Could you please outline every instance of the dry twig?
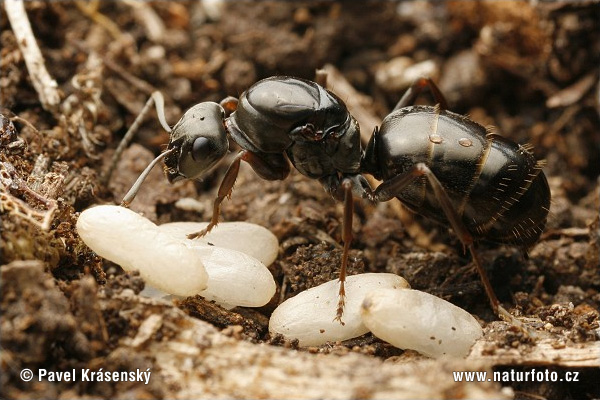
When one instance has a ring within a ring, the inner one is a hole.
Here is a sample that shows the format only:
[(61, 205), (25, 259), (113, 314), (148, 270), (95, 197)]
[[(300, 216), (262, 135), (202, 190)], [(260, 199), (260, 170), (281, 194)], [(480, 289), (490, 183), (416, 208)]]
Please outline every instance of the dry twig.
[(160, 42), (164, 37), (167, 30), (162, 20), (159, 16), (149, 4), (143, 1), (135, 0), (124, 0), (124, 3), (131, 7), (135, 18), (144, 28), (149, 39), (153, 42)]
[(45, 62), (32, 31), (25, 9), (23, 0), (6, 0), (4, 3), (8, 18), (20, 49), (24, 59), (34, 87), (38, 94), (42, 105), (47, 111), (54, 111), (60, 102), (60, 96), (58, 90), (56, 81), (50, 75), (45, 66)]
[(96, 0), (89, 2), (79, 0), (75, 2), (76, 7), (85, 15), (92, 20), (97, 24), (105, 29), (115, 40), (119, 38), (122, 34), (118, 26), (110, 19), (98, 11), (99, 6), (100, 2)]

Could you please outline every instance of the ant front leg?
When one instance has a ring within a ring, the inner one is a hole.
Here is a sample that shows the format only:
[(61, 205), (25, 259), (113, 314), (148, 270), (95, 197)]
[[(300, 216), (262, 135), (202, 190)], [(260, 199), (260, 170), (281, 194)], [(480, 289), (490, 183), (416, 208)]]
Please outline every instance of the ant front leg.
[(229, 96), (219, 102), (219, 104), (222, 106), (225, 112), (225, 117), (229, 117), (234, 111), (236, 111), (239, 101), (236, 97)]
[(214, 200), (213, 209), (211, 220), (207, 226), (201, 231), (186, 235), (188, 239), (192, 239), (202, 237), (212, 230), (218, 223), (218, 220), (220, 212), (220, 206), (222, 202), (226, 197), (230, 197), (239, 172), (240, 164), (241, 160), (244, 156), (245, 151), (240, 151), (234, 160), (230, 165), (219, 187), (217, 198)]
[(291, 170), (288, 162), (282, 154), (258, 154), (245, 150), (241, 150), (229, 167), (220, 185), (217, 197), (214, 201), (213, 210), (211, 220), (205, 229), (188, 235), (188, 239), (192, 239), (205, 236), (209, 232), (218, 224), (221, 204), (226, 197), (230, 198), (236, 180), (239, 172), (240, 164), (242, 160), (248, 163), (261, 178), (269, 180), (282, 180), (286, 178)]

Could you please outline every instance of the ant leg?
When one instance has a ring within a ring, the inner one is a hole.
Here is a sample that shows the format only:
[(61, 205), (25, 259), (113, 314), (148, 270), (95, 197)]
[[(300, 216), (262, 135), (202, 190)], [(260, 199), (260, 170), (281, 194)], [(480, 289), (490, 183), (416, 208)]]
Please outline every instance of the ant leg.
[(218, 195), (214, 201), (212, 217), (208, 225), (201, 231), (186, 235), (188, 239), (192, 239), (205, 236), (209, 232), (218, 224), (218, 219), (220, 212), (220, 205), (225, 198), (231, 196), (232, 190), (238, 175), (240, 166), (240, 162), (246, 151), (240, 151), (229, 167), (222, 181), (218, 190)]
[(422, 77), (417, 79), (405, 93), (394, 108), (393, 111), (406, 107), (413, 104), (419, 95), (425, 87), (429, 87), (434, 99), (441, 109), (448, 109), (447, 102), (445, 98), (442, 93), (434, 82), (429, 78)]
[(258, 155), (247, 150), (241, 150), (229, 167), (220, 185), (217, 197), (214, 202), (212, 216), (208, 226), (201, 231), (190, 234), (186, 237), (192, 239), (205, 236), (209, 232), (217, 225), (220, 212), (220, 205), (225, 198), (231, 196), (232, 190), (239, 172), (240, 164), (241, 160), (248, 162), (256, 173), (263, 179), (272, 180), (282, 180), (286, 178), (290, 171), (289, 163), (282, 154), (265, 154)]
[(350, 245), (353, 238), (352, 232), (353, 212), (354, 208), (353, 201), (353, 195), (371, 200), (373, 197), (373, 192), (367, 180), (361, 174), (345, 175), (340, 185), (340, 178), (336, 175), (332, 175), (321, 178), (319, 180), (325, 190), (337, 200), (343, 201), (344, 207), (343, 215), (342, 234), (343, 248), (342, 259), (339, 276), (340, 287), (339, 288), (339, 300), (335, 320), (339, 321), (344, 326), (342, 319), (345, 303), (345, 279), (346, 279)]
[(501, 306), (497, 298), (477, 253), (475, 250), (473, 238), (463, 223), (460, 216), (454, 208), (445, 190), (433, 172), (424, 163), (419, 163), (410, 170), (384, 182), (375, 191), (373, 197), (374, 201), (386, 201), (391, 199), (405, 187), (420, 176), (426, 176), (452, 228), (455, 232), (465, 248), (468, 248), (472, 256), (475, 265), (493, 310), (498, 316), (518, 326), (523, 326), (520, 322)]
[(349, 249), (352, 238), (353, 205), (352, 182), (348, 179), (344, 179), (342, 183), (342, 188), (344, 192), (344, 206), (342, 232), (343, 247), (342, 260), (339, 276), (339, 300), (337, 308), (335, 320), (339, 321), (340, 325), (344, 325), (342, 319), (345, 303), (345, 283), (349, 253)]
[(171, 149), (162, 153), (153, 160), (144, 170), (140, 175), (132, 186), (123, 198), (120, 205), (124, 207), (128, 207), (134, 199), (138, 192), (141, 186), (149, 174), (152, 169), (164, 158), (171, 153), (175, 149)]
[[(159, 91), (155, 91), (147, 101), (142, 110), (138, 115), (122, 139), (114, 153), (108, 170), (101, 176), (101, 183), (105, 185), (109, 182), (112, 175), (125, 148), (129, 145), (142, 122), (145, 117), (149, 112), (152, 106), (155, 105), (159, 121), (163, 127), (167, 132), (171, 133), (171, 129), (167, 124), (164, 111), (164, 97)], [(151, 169), (163, 158), (171, 152), (164, 152), (152, 161), (149, 165), (141, 174), (123, 199), (121, 205), (127, 207), (134, 199), (141, 185), (148, 175)]]
[(230, 116), (234, 111), (236, 111), (238, 104), (238, 99), (234, 97), (230, 96), (229, 96), (222, 100), (218, 103), (222, 106), (225, 111), (225, 116), (226, 118)]
[(315, 73), (315, 82), (319, 85), (325, 88), (327, 88), (328, 73), (326, 69), (317, 69)]

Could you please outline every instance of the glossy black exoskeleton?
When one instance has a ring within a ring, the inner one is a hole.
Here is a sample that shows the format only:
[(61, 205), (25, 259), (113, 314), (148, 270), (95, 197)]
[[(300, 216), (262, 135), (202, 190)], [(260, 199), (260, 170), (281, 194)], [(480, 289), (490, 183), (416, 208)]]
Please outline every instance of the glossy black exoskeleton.
[[(366, 183), (360, 172), (363, 153), (360, 141), (360, 130), (357, 122), (349, 113), (341, 99), (316, 83), (298, 78), (276, 76), (259, 81), (242, 94), (238, 100), (228, 98), (222, 102), (227, 109), (234, 110), (229, 117), (224, 119), (227, 133), (242, 149), (229, 168), (223, 180), (215, 204), (212, 220), (206, 229), (190, 237), (203, 236), (218, 223), (219, 203), (230, 193), (238, 173), (240, 161), (247, 161), (259, 176), (268, 180), (283, 180), (290, 174), (290, 161), (299, 172), (313, 179), (318, 179), (327, 191), (340, 201), (346, 197), (343, 182), (350, 188), (362, 188)], [(175, 167), (175, 156), (172, 163), (166, 158), (165, 163), (169, 170), (178, 170), (179, 174), (188, 177), (180, 168), (181, 162)], [(192, 133), (192, 124), (185, 124), (188, 139), (197, 142), (199, 137)], [(172, 138), (183, 120), (185, 116), (173, 129)], [(207, 144), (215, 142), (215, 137), (210, 137)], [(223, 148), (219, 143), (215, 148)], [(218, 136), (225, 136), (221, 131)]]
[(226, 119), (222, 105), (209, 102), (201, 103), (191, 108), (172, 129), (168, 150), (175, 150), (164, 159), (169, 180), (174, 181), (185, 178), (197, 178), (209, 169), (227, 153), (227, 133), (243, 149), (238, 158), (248, 162), (260, 177), (270, 180), (286, 179), (290, 171), (288, 159), (300, 173), (321, 181), (328, 191), (339, 198), (343, 196), (340, 191), (341, 179), (347, 175), (359, 175), (362, 156), (358, 123), (348, 112), (343, 102), (334, 94), (313, 82), (297, 78), (278, 76), (259, 81), (241, 95), (239, 101), (231, 98), (224, 100), (225, 108), (236, 110)]
[(169, 153), (165, 158), (166, 173), (170, 183), (183, 179), (194, 179), (199, 178), (207, 171), (214, 166), (227, 154), (229, 146), (224, 123), (225, 112), (222, 106), (213, 102), (202, 102), (190, 108), (172, 129), (167, 149)]
[[(344, 294), (343, 284), (351, 239), (352, 194), (365, 195), (368, 184), (360, 172), (363, 153), (360, 141), (360, 131), (357, 121), (351, 116), (342, 100), (315, 82), (284, 76), (276, 76), (259, 81), (242, 94), (239, 99), (227, 98), (219, 104), (208, 102), (201, 103), (189, 109), (172, 130), (165, 124), (162, 108), (162, 96), (154, 94), (161, 123), (170, 133), (170, 141), (166, 152), (162, 154), (149, 166), (148, 170), (163, 157), (167, 176), (171, 182), (185, 178), (197, 178), (213, 166), (228, 152), (227, 134), (242, 148), (229, 167), (220, 185), (209, 225), (203, 230), (187, 236), (191, 238), (203, 236), (217, 225), (221, 202), (230, 195), (242, 160), (248, 162), (259, 176), (268, 180), (283, 180), (290, 174), (290, 162), (301, 173), (319, 181), (332, 196), (345, 202), (343, 238), (344, 246), (340, 276), (340, 304), (337, 318), (341, 318)], [(123, 204), (130, 203), (147, 173), (145, 171), (123, 200)], [(225, 110), (232, 112), (228, 117)]]
[[(233, 139), (243, 148), (270, 162), (274, 159), (273, 170), (281, 170), (281, 165), (287, 165), (284, 153), (298, 171), (309, 177), (319, 179), (340, 174), (356, 174), (360, 172), (361, 156), (360, 134), (358, 123), (348, 112), (343, 102), (334, 94), (314, 82), (288, 77), (272, 77), (258, 82), (241, 95), (236, 111), (227, 119), (227, 128)], [(280, 172), (287, 175), (288, 170)]]
[[(431, 80), (422, 77), (414, 83), (391, 113), (384, 119), (380, 128), (375, 130), (367, 147), (361, 170), (383, 181), (371, 197), (377, 201), (385, 201), (395, 197), (414, 212), (452, 228), (464, 246), (469, 248), (494, 311), (510, 318), (498, 301), (472, 244), (480, 239), (517, 246), (525, 250), (538, 240), (545, 226), (550, 204), (550, 190), (545, 176), (541, 170), (543, 163), (537, 161), (527, 146), (522, 146), (492, 132), (465, 116), (448, 111), (444, 97)], [(410, 106), (424, 87), (430, 88), (438, 104), (434, 106)]]
[[(500, 243), (528, 247), (537, 241), (544, 228), (550, 200), (548, 184), (539, 164), (526, 147), (517, 144), (501, 136), (491, 133), (482, 126), (464, 116), (431, 106), (414, 106), (400, 109), (387, 116), (367, 147), (363, 171), (370, 173), (384, 182), (410, 171), (420, 163), (426, 165), (439, 182), (447, 195), (452, 207), (471, 236)], [(450, 222), (431, 186), (425, 176), (413, 181), (394, 195), (412, 211), (450, 227)]]
[[(318, 180), (333, 197), (344, 202), (342, 238), (344, 243), (340, 273), (340, 298), (336, 317), (341, 321), (345, 296), (344, 285), (349, 247), (352, 237), (353, 194), (374, 201), (387, 201), (395, 197), (414, 211), (453, 229), (465, 247), (469, 248), (493, 308), (499, 314), (512, 318), (500, 305), (474, 248), (474, 240), (485, 239), (527, 248), (537, 241), (545, 225), (550, 201), (549, 188), (541, 167), (527, 148), (495, 134), (468, 118), (448, 111), (444, 97), (430, 79), (422, 78), (416, 81), (373, 134), (365, 153), (361, 148), (358, 124), (338, 97), (316, 83), (296, 78), (278, 76), (259, 81), (242, 94), (239, 100), (228, 98), (219, 104), (208, 102), (193, 106), (170, 131), (161, 115), (162, 101), (157, 101), (160, 121), (171, 134), (168, 149), (152, 163), (164, 156), (167, 175), (170, 181), (186, 178), (197, 178), (217, 163), (227, 152), (227, 133), (241, 148), (221, 182), (209, 225), (203, 231), (187, 235), (192, 238), (204, 235), (217, 225), (221, 201), (230, 195), (238, 173), (241, 160), (248, 162), (260, 177), (270, 180), (284, 179), (290, 172), (289, 161), (304, 175)], [(438, 104), (434, 106), (410, 106), (425, 87), (430, 88)], [(361, 173), (369, 173), (383, 182), (373, 191)], [(125, 204), (132, 200), (139, 186), (137, 182), (124, 200)]]

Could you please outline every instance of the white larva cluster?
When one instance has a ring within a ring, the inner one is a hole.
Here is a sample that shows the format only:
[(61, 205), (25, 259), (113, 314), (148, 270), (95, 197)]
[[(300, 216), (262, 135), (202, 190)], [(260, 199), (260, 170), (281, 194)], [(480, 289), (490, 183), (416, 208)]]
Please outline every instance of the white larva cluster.
[(417, 290), (393, 290), (386, 289), (366, 294), (361, 309), (362, 321), (374, 335), (399, 348), (415, 350), (429, 357), (436, 358), (444, 355), (458, 357), (466, 357), (476, 340), (482, 337), (482, 328), (474, 317), (464, 310), (436, 296)]
[[(77, 230), (84, 242), (99, 255), (120, 265), (126, 270), (138, 270), (149, 285), (168, 294), (179, 296), (201, 295), (226, 307), (240, 306), (259, 307), (269, 302), (276, 290), (274, 279), (266, 266), (275, 260), (278, 250), (278, 241), (272, 233), (263, 227), (243, 222), (221, 223), (203, 238), (190, 240), (185, 235), (205, 228), (206, 223), (172, 223), (158, 226), (140, 215), (124, 207), (107, 205), (94, 207), (82, 212), (77, 223)], [(376, 336), (399, 348), (416, 350), (430, 357), (450, 356), (463, 357), (467, 355), (474, 342), (482, 336), (482, 328), (470, 314), (446, 301), (426, 293), (411, 289), (404, 278), (394, 274), (368, 273), (346, 277), (346, 303), (343, 317), (344, 325), (335, 320), (339, 282), (334, 280), (302, 292), (279, 305), (272, 315), (269, 324), (270, 334), (280, 334), (289, 339), (298, 339), (301, 346), (316, 346), (331, 341), (341, 341), (357, 337), (370, 331)]]
[[(205, 237), (193, 239), (193, 243), (208, 246), (212, 246), (235, 250), (253, 257), (257, 259), (267, 266), (274, 262), (278, 254), (278, 241), (271, 231), (261, 226), (255, 224), (244, 222), (222, 222), (211, 230)], [(160, 225), (159, 227), (162, 232), (172, 234), (181, 239), (186, 239), (188, 234), (200, 231), (205, 228), (208, 224), (207, 222), (174, 222)]]
[(467, 312), (444, 300), (423, 292), (410, 289), (408, 283), (402, 278), (393, 274), (369, 274), (349, 276), (346, 281), (346, 305), (343, 316), (344, 326), (334, 320), (338, 295), (339, 282), (334, 280), (300, 293), (284, 302), (273, 312), (269, 325), (270, 334), (280, 334), (289, 339), (299, 339), (299, 346), (318, 346), (330, 341), (342, 341), (359, 336), (370, 331), (376, 336), (399, 348), (415, 350), (430, 357), (450, 356), (463, 357), (467, 355), (474, 342), (482, 336), (482, 329), (476, 320)]
[(77, 230), (83, 241), (99, 255), (120, 265), (126, 270), (138, 270), (149, 285), (164, 292), (178, 296), (189, 296), (197, 294), (226, 306), (237, 306), (258, 307), (267, 303), (275, 293), (276, 287), (274, 280), (267, 267), (277, 256), (278, 242), (275, 236), (265, 228), (250, 223), (221, 223), (202, 239), (187, 239), (186, 234), (201, 230), (207, 224), (185, 223), (175, 223), (158, 226), (135, 212), (120, 206), (105, 205), (93, 207), (81, 213), (77, 223)]
[(187, 296), (194, 295), (206, 289), (208, 276), (201, 260), (193, 249), (181, 241), (167, 234), (161, 232), (153, 222), (126, 208), (115, 206), (98, 206), (86, 210), (82, 212), (77, 222), (77, 231), (84, 242), (99, 255), (118, 264), (125, 270), (139, 270), (141, 277), (157, 289), (180, 296)]
[(280, 304), (273, 313), (269, 322), (269, 329), (271, 333), (277, 333), (291, 339), (299, 339), (299, 346), (314, 346), (323, 344), (329, 341), (339, 341), (354, 338), (370, 331), (361, 321), (359, 312), (362, 301), (367, 293), (387, 288), (395, 289), (409, 287), (408, 282), (398, 275), (386, 273), (368, 273), (346, 277), (345, 289), (347, 293), (343, 319), (344, 325), (335, 319), (338, 300), (339, 280), (333, 280), (302, 292)]

